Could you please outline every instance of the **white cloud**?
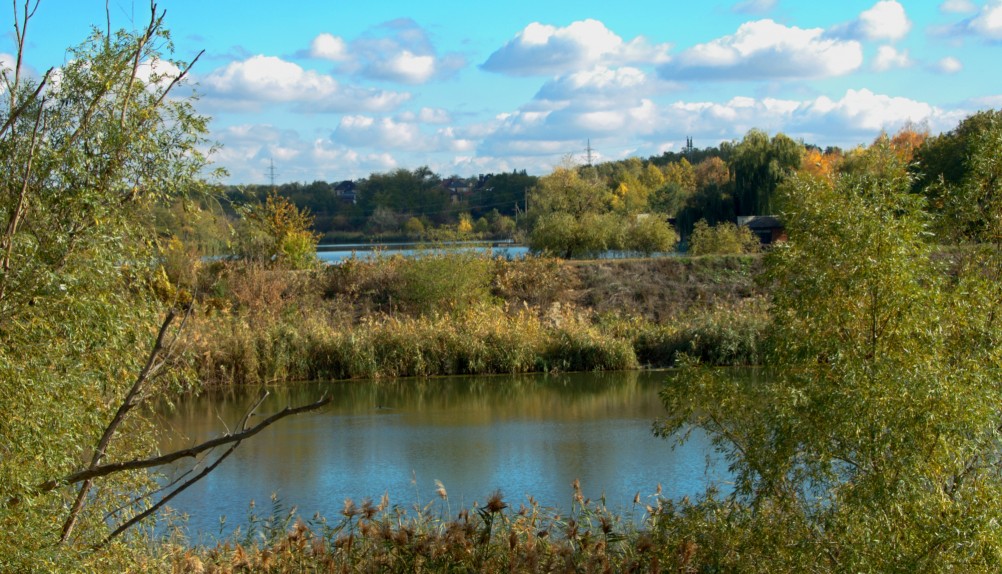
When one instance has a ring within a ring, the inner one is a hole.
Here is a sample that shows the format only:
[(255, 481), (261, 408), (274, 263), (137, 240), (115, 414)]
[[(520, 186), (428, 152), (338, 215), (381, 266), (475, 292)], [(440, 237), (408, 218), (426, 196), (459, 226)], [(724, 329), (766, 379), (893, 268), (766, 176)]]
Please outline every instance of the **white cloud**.
[(991, 40), (1002, 40), (1002, 0), (989, 0), (980, 10), (976, 16), (968, 22), (967, 26), (970, 31)]
[(223, 145), (213, 157), (215, 164), (226, 168), (230, 174), (229, 181), (240, 183), (265, 183), (272, 160), (279, 177), (285, 181), (309, 181), (318, 180), (335, 181), (365, 177), (371, 173), (386, 171), (397, 167), (397, 161), (391, 154), (384, 152), (365, 152), (336, 144), (325, 138), (305, 139), (296, 130), (283, 129), (267, 124), (244, 124), (217, 130), (214, 134)]
[(632, 98), (651, 90), (649, 79), (643, 71), (634, 67), (625, 67), (612, 69), (600, 66), (586, 71), (581, 71), (558, 77), (546, 82), (535, 96), (537, 100), (552, 101), (563, 101), (584, 98), (616, 98), (624, 95)]
[(861, 13), (857, 21), (850, 25), (851, 30), (860, 37), (871, 40), (899, 40), (906, 36), (911, 27), (911, 23), (908, 18), (902, 5), (895, 0), (880, 0), (872, 8)]
[(945, 74), (954, 74), (959, 72), (963, 69), (963, 65), (957, 58), (951, 57), (945, 57), (936, 62), (933, 68), (937, 72)]
[(404, 93), (342, 85), (331, 76), (304, 69), (298, 65), (275, 57), (258, 55), (243, 61), (234, 62), (212, 72), (201, 79), (200, 84), (205, 94), (205, 101), (212, 107), (255, 110), (260, 108), (262, 103), (289, 103), (295, 111), (315, 112), (385, 111), (395, 108), (408, 99), (411, 95)]
[(429, 124), (434, 124), (443, 125), (453, 122), (449, 112), (440, 108), (435, 108), (423, 107), (417, 113), (410, 111), (406, 111), (399, 114), (399, 120), (407, 122), (419, 122)]
[[(418, 121), (422, 115), (402, 114), (396, 119), (387, 117), (379, 118), (362, 115), (347, 115), (342, 117), (337, 127), (331, 136), (331, 140), (336, 144), (361, 148), (370, 148), (382, 150), (399, 150), (411, 153), (431, 153), (469, 150), (475, 145), (456, 129), (451, 127), (441, 127), (433, 132), (423, 131)], [(433, 113), (432, 119), (442, 119)]]
[(389, 118), (377, 119), (369, 116), (349, 115), (341, 119), (331, 138), (334, 142), (351, 146), (375, 147), (399, 149), (414, 149), (421, 141), (420, 129), (416, 124), (408, 122), (398, 122)]
[(655, 63), (667, 61), (668, 44), (651, 45), (642, 36), (627, 42), (611, 31), (600, 21), (590, 19), (575, 22), (566, 27), (560, 28), (535, 22), (530, 24), (502, 47), (490, 55), (482, 66), (484, 70), (520, 76), (559, 74), (588, 69), (601, 65), (623, 65), (633, 63)]
[(347, 43), (341, 38), (328, 33), (321, 33), (312, 40), (310, 47), (309, 54), (311, 57), (335, 61), (342, 61), (347, 59)]
[(822, 28), (806, 29), (785, 26), (768, 19), (743, 23), (735, 34), (695, 46), (683, 52), (673, 61), (659, 68), (660, 77), (669, 80), (743, 80), (824, 77), (842, 75), (860, 68), (863, 58), (861, 45), (857, 41), (825, 38)]
[(841, 100), (835, 101), (823, 96), (805, 104), (801, 109), (804, 113), (797, 123), (804, 125), (826, 125), (830, 129), (840, 124), (851, 131), (876, 133), (882, 130), (891, 132), (908, 122), (919, 123), (933, 120), (943, 112), (930, 105), (906, 98), (876, 94), (867, 89), (855, 90), (849, 89)]
[(1002, 108), (1002, 94), (999, 95), (987, 96), (976, 98), (972, 100), (976, 107), (983, 108), (989, 108), (991, 109)]
[(12, 70), (16, 64), (16, 58), (11, 54), (3, 52), (0, 52), (0, 69)]
[(439, 56), (425, 30), (411, 19), (401, 18), (384, 23), (367, 31), (357, 38), (349, 42), (328, 33), (320, 34), (313, 39), (309, 50), (301, 55), (339, 62), (338, 70), (368, 78), (410, 84), (422, 84), (434, 79), (448, 77), (466, 65), (465, 57), (455, 52)]
[(896, 68), (902, 68), (909, 67), (912, 63), (907, 50), (899, 52), (895, 47), (885, 45), (878, 48), (877, 54), (873, 62), (873, 69), (877, 71), (885, 71)]
[(145, 83), (149, 84), (153, 83), (162, 88), (165, 88), (181, 74), (180, 68), (170, 61), (161, 59), (156, 59), (143, 61), (137, 69), (137, 77)]
[(737, 13), (752, 14), (760, 14), (768, 11), (774, 8), (776, 4), (776, 0), (744, 0), (732, 6), (732, 11)]
[(977, 6), (970, 0), (944, 0), (939, 7), (940, 11), (948, 13), (972, 13), (978, 10)]

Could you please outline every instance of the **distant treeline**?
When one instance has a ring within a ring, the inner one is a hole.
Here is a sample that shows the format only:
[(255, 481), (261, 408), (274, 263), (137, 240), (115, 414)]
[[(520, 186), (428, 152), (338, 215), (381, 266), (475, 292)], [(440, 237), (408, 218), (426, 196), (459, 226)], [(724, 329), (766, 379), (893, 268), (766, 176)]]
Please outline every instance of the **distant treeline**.
[[(825, 148), (795, 140), (781, 133), (772, 135), (754, 128), (741, 141), (728, 141), (703, 149), (689, 147), (645, 159), (634, 158), (581, 166), (565, 165), (546, 177), (531, 176), (524, 170), (467, 177), (438, 175), (426, 167), (372, 174), (364, 179), (259, 185), (227, 186), (223, 191), (228, 204), (239, 205), (263, 200), (272, 191), (313, 214), (315, 231), (325, 236), (423, 237), (432, 229), (471, 230), (479, 236), (510, 236), (529, 237), (540, 217), (554, 211), (567, 212), (578, 218), (585, 214), (656, 215), (660, 220), (671, 221), (682, 238), (687, 238), (700, 219), (711, 225), (735, 221), (738, 216), (777, 214), (773, 199), (777, 187), (791, 174), (800, 170), (818, 174), (852, 164), (868, 146), (845, 150), (835, 147)], [(909, 125), (895, 134), (879, 136), (911, 162), (914, 192), (931, 197), (941, 182), (957, 181), (963, 168), (965, 151), (981, 127), (999, 112), (987, 111), (966, 118), (951, 132), (932, 137), (925, 128)], [(581, 206), (554, 205), (554, 196), (574, 194)]]

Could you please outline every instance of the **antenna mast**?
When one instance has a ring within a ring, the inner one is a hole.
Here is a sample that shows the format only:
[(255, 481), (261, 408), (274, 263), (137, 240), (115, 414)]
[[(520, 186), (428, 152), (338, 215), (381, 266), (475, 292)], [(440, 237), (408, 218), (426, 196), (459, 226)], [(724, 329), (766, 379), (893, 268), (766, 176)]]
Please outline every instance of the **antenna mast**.
[(592, 153), (593, 149), (590, 144), (590, 137), (589, 139), (588, 137), (586, 150), (587, 154), (587, 166), (591, 167), (592, 163)]

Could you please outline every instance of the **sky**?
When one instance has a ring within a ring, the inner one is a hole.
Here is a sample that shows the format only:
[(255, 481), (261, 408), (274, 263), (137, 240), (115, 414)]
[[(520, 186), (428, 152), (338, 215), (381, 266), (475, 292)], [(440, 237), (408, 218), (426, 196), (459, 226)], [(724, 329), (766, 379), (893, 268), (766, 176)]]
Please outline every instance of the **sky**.
[[(681, 150), (689, 136), (698, 148), (740, 139), (752, 128), (783, 133), (812, 145), (849, 147), (869, 143), (884, 130), (891, 134), (910, 122), (939, 134), (975, 111), (1002, 107), (1002, 86), (998, 73), (1002, 47), (1002, 0), (901, 0), (817, 2), (800, 0), (633, 0), (626, 2), (519, 0), (493, 1), (305, 0), (284, 3), (243, 0), (159, 0), (174, 42), (174, 59), (186, 61), (205, 50), (191, 72), (191, 86), (181, 95), (197, 94), (196, 110), (210, 117), (210, 138), (219, 145), (211, 161), (228, 172), (224, 184), (268, 184), (273, 164), (275, 182), (337, 181), (426, 165), (440, 175), (469, 176), (523, 169), (540, 176), (565, 163), (585, 163), (589, 146), (593, 163)], [(149, 21), (148, 0), (42, 0), (27, 32), (25, 63), (36, 73), (68, 61), (67, 48), (80, 43), (94, 26), (135, 29)], [(16, 48), (10, 7), (0, 13), (0, 63), (10, 63)]]

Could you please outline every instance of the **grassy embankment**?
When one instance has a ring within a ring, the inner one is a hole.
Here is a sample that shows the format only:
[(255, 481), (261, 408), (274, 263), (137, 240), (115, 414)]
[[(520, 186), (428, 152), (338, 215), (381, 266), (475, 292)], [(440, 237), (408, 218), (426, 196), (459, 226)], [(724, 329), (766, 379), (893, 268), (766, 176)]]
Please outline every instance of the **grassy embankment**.
[(192, 339), (187, 357), (206, 385), (248, 384), (285, 380), (326, 379), (590, 370), (612, 370), (672, 366), (679, 351), (696, 356), (713, 365), (755, 364), (767, 318), (766, 300), (754, 281), (761, 261), (755, 256), (579, 261), (534, 258), (507, 262), (468, 254), (433, 255), (417, 260), (390, 257), (369, 261), (354, 260), (310, 272), (294, 272), (237, 263), (217, 263), (199, 273), (199, 291), (205, 295), (201, 313), (192, 319)]

